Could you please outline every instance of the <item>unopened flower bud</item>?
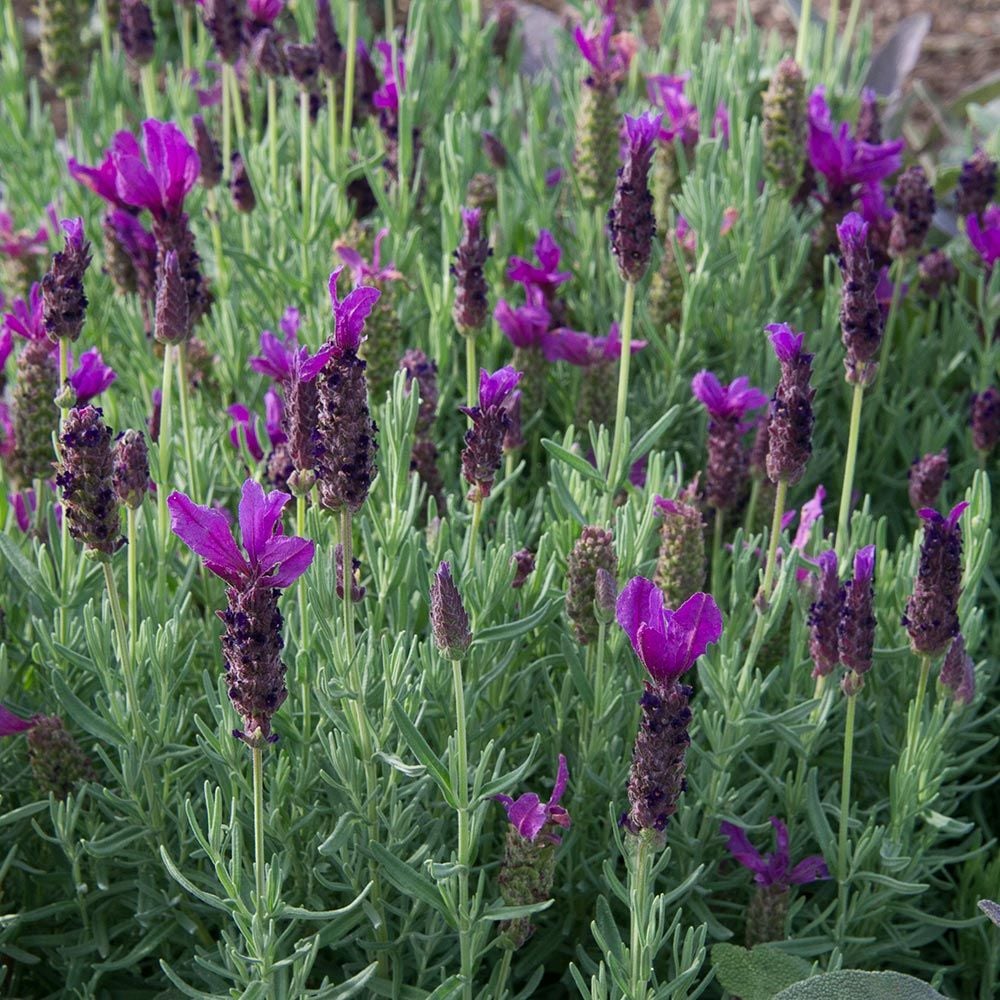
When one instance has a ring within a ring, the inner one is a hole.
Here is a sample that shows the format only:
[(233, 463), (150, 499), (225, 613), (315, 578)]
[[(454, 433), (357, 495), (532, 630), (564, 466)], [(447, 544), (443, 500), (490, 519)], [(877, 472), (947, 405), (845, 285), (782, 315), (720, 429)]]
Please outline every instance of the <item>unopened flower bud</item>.
[(200, 164), (200, 176), (203, 187), (207, 190), (214, 188), (220, 183), (223, 173), (220, 146), (208, 129), (202, 115), (195, 115), (193, 119), (195, 136), (195, 142)]
[(948, 451), (945, 449), (940, 452), (927, 454), (912, 463), (909, 472), (909, 499), (912, 507), (916, 512), (923, 508), (936, 506), (943, 485), (949, 474)]
[(114, 448), (113, 457), (113, 483), (115, 492), (121, 503), (136, 510), (142, 503), (148, 489), (149, 481), (148, 453), (145, 439), (141, 432), (134, 430), (127, 430), (120, 437)]
[(461, 659), (469, 648), (472, 640), (468, 616), (460, 595), (453, 581), (449, 563), (442, 562), (431, 584), (430, 599), (430, 615), (433, 638), (438, 648), (445, 658), (453, 660)]
[(188, 339), (190, 332), (187, 291), (181, 274), (178, 256), (175, 251), (169, 251), (166, 256), (159, 278), (156, 295), (155, 322), (155, 338), (166, 345), (176, 344)]
[(119, 35), (123, 49), (130, 62), (137, 66), (144, 66), (152, 62), (155, 52), (156, 34), (149, 6), (142, 0), (121, 0), (119, 19)]
[(234, 152), (231, 157), (230, 195), (235, 209), (242, 214), (250, 214), (256, 206), (256, 198), (251, 183), (244, 159), (239, 152)]
[(778, 186), (792, 195), (801, 183), (806, 146), (807, 111), (804, 74), (794, 59), (786, 58), (775, 69), (763, 99), (763, 135), (765, 172)]
[(617, 571), (617, 557), (614, 551), (612, 532), (595, 525), (589, 525), (584, 527), (567, 560), (567, 588), (565, 606), (567, 615), (572, 623), (577, 640), (582, 646), (597, 640), (599, 633), (599, 622), (595, 614), (597, 570), (603, 569), (613, 580)]
[(956, 705), (969, 705), (975, 696), (975, 675), (974, 662), (967, 652), (963, 635), (959, 633), (952, 641), (941, 667), (939, 679), (942, 685), (955, 701)]

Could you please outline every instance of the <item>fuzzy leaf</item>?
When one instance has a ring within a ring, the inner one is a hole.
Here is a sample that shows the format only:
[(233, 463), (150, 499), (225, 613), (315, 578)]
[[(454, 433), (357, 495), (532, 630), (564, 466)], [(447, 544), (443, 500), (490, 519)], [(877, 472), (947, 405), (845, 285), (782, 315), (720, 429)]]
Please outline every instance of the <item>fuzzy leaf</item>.
[(775, 995), (773, 1000), (947, 1000), (940, 993), (927, 984), (910, 976), (895, 972), (870, 972), (858, 970), (843, 970), (815, 977), (793, 984)]
[(412, 896), (425, 903), (437, 912), (454, 928), (454, 917), (447, 907), (436, 887), (422, 875), (404, 861), (397, 857), (377, 842), (370, 844), (370, 850), (388, 879), (400, 891), (405, 895)]
[(456, 808), (457, 804), (448, 771), (415, 726), (400, 703), (396, 701), (392, 705), (393, 717), (404, 739), (418, 760), (429, 772), (452, 808)]
[(711, 961), (720, 984), (731, 993), (747, 1000), (771, 1000), (777, 991), (802, 980), (808, 976), (811, 970), (810, 963), (770, 945), (759, 945), (750, 950), (728, 943), (718, 943), (711, 948)]
[(542, 439), (542, 445), (550, 454), (572, 468), (583, 476), (603, 485), (605, 482), (605, 478), (596, 467), (586, 460), (583, 456), (574, 453), (562, 447), (549, 439)]

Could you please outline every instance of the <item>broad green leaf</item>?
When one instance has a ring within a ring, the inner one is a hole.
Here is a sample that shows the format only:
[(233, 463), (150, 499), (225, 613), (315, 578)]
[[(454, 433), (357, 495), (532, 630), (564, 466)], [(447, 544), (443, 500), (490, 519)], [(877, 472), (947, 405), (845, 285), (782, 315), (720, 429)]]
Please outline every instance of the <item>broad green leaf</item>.
[(944, 996), (927, 984), (913, 977), (895, 972), (869, 972), (858, 970), (844, 970), (811, 978), (792, 985), (775, 995), (774, 1000), (947, 1000)]
[(732, 994), (746, 1000), (771, 1000), (778, 991), (807, 977), (811, 970), (811, 965), (802, 959), (786, 953), (771, 945), (759, 945), (750, 950), (728, 943), (718, 943), (711, 948), (711, 960), (719, 983)]

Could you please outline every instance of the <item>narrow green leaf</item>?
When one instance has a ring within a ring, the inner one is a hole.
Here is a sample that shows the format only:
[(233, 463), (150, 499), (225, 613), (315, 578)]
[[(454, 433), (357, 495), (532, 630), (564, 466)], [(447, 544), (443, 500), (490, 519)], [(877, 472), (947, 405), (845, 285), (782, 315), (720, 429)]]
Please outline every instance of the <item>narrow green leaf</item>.
[(481, 919), (488, 921), (498, 921), (511, 920), (523, 917), (546, 910), (554, 903), (553, 898), (539, 903), (516, 906), (498, 906), (492, 907), (483, 913)]
[(21, 579), (29, 594), (43, 595), (47, 593), (47, 589), (38, 570), (25, 556), (10, 537), (0, 532), (0, 550), (6, 560)]
[(638, 460), (651, 451), (659, 437), (674, 423), (680, 413), (680, 407), (675, 404), (668, 409), (650, 428), (645, 431), (633, 445), (630, 450), (627, 461), (627, 468), (630, 469)]
[(415, 726), (398, 700), (392, 704), (393, 718), (405, 741), (419, 761), (428, 771), (452, 808), (457, 808), (457, 803), (448, 771)]
[(408, 864), (395, 856), (380, 844), (373, 842), (370, 846), (370, 850), (388, 879), (400, 891), (421, 900), (441, 915), (451, 927), (456, 928), (454, 919), (437, 889), (433, 884)]
[(596, 467), (586, 460), (582, 455), (569, 451), (549, 439), (542, 439), (542, 446), (553, 456), (572, 468), (583, 476), (603, 485), (605, 484), (605, 478)]
[(522, 636), (543, 623), (552, 611), (558, 599), (553, 599), (544, 603), (531, 614), (515, 621), (477, 631), (474, 640), (475, 644), (487, 644), (499, 641), (507, 641)]
[(84, 730), (94, 737), (111, 746), (120, 746), (124, 741), (124, 736), (112, 723), (97, 714), (81, 702), (69, 687), (60, 671), (52, 671), (52, 683), (57, 699), (70, 717)]
[(161, 858), (170, 875), (189, 893), (209, 906), (229, 915), (232, 911), (231, 906), (214, 894), (198, 888), (179, 871), (167, 852), (165, 847), (161, 846), (160, 851)]

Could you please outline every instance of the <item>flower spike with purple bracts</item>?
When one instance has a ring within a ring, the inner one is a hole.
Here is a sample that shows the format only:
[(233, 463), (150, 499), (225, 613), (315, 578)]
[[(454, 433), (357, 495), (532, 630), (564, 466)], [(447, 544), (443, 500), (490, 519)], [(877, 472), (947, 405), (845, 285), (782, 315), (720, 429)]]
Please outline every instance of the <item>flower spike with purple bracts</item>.
[(810, 386), (812, 354), (803, 351), (804, 334), (793, 331), (787, 324), (771, 324), (766, 327), (782, 370), (781, 377), (771, 400), (769, 417), (767, 471), (770, 479), (776, 483), (783, 479), (791, 485), (801, 479), (812, 450), (812, 429), (814, 420), (811, 402), (816, 391)]
[(943, 485), (949, 474), (948, 450), (944, 448), (941, 452), (929, 453), (918, 459), (914, 460), (910, 467), (908, 493), (911, 506), (915, 511), (936, 505)]
[(194, 504), (187, 496), (175, 491), (167, 500), (173, 532), (204, 560), (207, 568), (227, 582), (228, 607), (217, 614), (227, 626), (222, 641), (230, 698), (243, 720), (244, 730), (234, 730), (233, 735), (255, 749), (277, 738), (271, 731), (271, 719), (286, 697), (281, 630), (282, 618), (277, 605), (280, 590), (289, 587), (311, 564), (315, 553), (312, 540), (282, 534), (281, 511), (291, 496), (277, 491), (266, 494), (259, 484), (249, 479), (244, 483), (238, 512), (243, 551), (236, 544), (225, 515), (219, 510)]
[(488, 314), (487, 285), (483, 269), (492, 252), (484, 229), (481, 210), (462, 207), (461, 214), (463, 227), (461, 240), (454, 254), (455, 263), (451, 265), (451, 272), (455, 280), (455, 296), (452, 313), (453, 318), (460, 333), (468, 334), (484, 325)]
[(955, 205), (957, 214), (964, 218), (970, 216), (980, 217), (992, 201), (996, 193), (998, 172), (997, 165), (982, 149), (977, 149), (969, 159), (963, 162), (956, 189)]
[(625, 114), (626, 150), (625, 163), (619, 172), (614, 196), (608, 217), (611, 244), (622, 280), (633, 283), (639, 282), (647, 270), (656, 229), (653, 207), (653, 197), (649, 189), (649, 171), (662, 115), (650, 111), (635, 118)]
[(83, 277), (91, 261), (90, 246), (84, 235), (82, 218), (64, 219), (60, 224), (65, 233), (65, 247), (53, 256), (51, 268), (42, 279), (43, 315), (46, 330), (50, 337), (75, 341), (79, 336), (83, 326), (88, 303), (83, 284)]
[(468, 498), (474, 502), (488, 497), (503, 456), (503, 441), (510, 424), (510, 416), (505, 404), (524, 374), (507, 365), (491, 375), (485, 368), (480, 371), (478, 405), (463, 406), (458, 409), (471, 419), (472, 425), (466, 433), (462, 461), (463, 474), (470, 485)]
[(432, 633), (437, 648), (447, 660), (462, 660), (472, 641), (469, 618), (460, 594), (453, 580), (449, 562), (441, 562), (430, 586), (430, 617)]
[(846, 351), (844, 362), (848, 382), (870, 385), (877, 370), (875, 359), (882, 341), (884, 322), (877, 296), (878, 275), (870, 254), (868, 244), (869, 225), (856, 213), (851, 212), (836, 228), (840, 247), (840, 266), (843, 276), (840, 315), (842, 338)]
[(819, 570), (819, 579), (816, 585), (816, 597), (809, 609), (808, 622), (810, 632), (809, 647), (814, 666), (812, 677), (817, 678), (826, 676), (834, 671), (840, 661), (838, 631), (846, 592), (839, 579), (838, 570), (838, 559), (835, 551), (830, 550), (820, 554), (816, 560)]
[(183, 211), (184, 200), (199, 178), (201, 166), (197, 151), (190, 144), (178, 126), (172, 122), (147, 119), (143, 124), (142, 159), (137, 148), (126, 151), (120, 147), (113, 147), (112, 155), (116, 172), (115, 184), (118, 197), (127, 205), (147, 209), (160, 221), (178, 218)]
[(857, 552), (853, 562), (854, 576), (844, 586), (844, 597), (837, 629), (839, 659), (848, 670), (841, 683), (844, 693), (850, 697), (857, 694), (863, 686), (865, 674), (871, 669), (875, 637), (876, 621), (874, 614), (874, 585), (875, 545), (867, 545)]
[(1000, 205), (991, 205), (982, 212), (981, 219), (972, 213), (966, 217), (966, 231), (970, 242), (980, 256), (987, 271), (991, 272), (1000, 256)]
[(982, 392), (973, 396), (971, 403), (971, 433), (973, 445), (984, 457), (992, 451), (1000, 441), (1000, 390), (991, 385)]

